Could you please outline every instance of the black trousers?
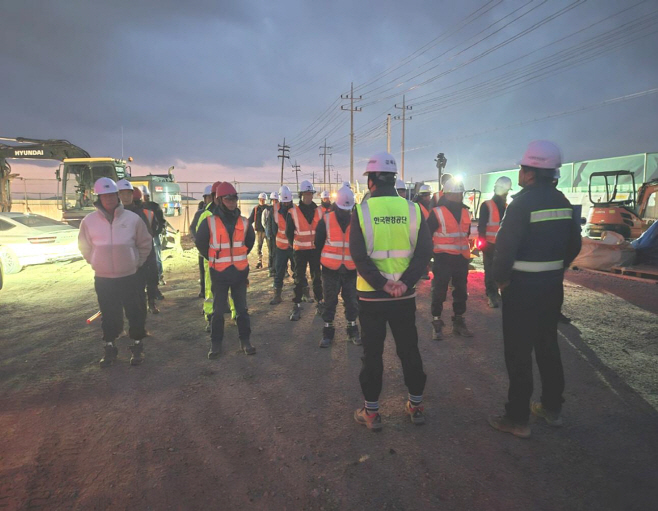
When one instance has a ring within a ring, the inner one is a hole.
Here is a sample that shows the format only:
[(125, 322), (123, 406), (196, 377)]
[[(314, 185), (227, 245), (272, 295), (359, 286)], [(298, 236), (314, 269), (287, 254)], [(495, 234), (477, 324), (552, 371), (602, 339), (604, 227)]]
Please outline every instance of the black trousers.
[(448, 287), (452, 279), (453, 291), (453, 311), (455, 315), (461, 315), (465, 313), (466, 309), (468, 272), (469, 260), (460, 255), (441, 253), (438, 254), (434, 253), (434, 261), (432, 269), (434, 277), (432, 283), (432, 291), (431, 312), (433, 316), (441, 316), (443, 308), (443, 304), (447, 297)]
[(199, 255), (198, 257), (198, 261), (200, 280), (200, 292), (205, 295), (205, 267), (204, 263), (205, 259), (204, 260), (203, 256)]
[(275, 245), (275, 268), (274, 287), (278, 289), (283, 289), (283, 283), (284, 279), (287, 269), (289, 259), (291, 262), (292, 267), (293, 252), (292, 248), (285, 250), (281, 249)]
[(139, 287), (141, 300), (146, 310), (146, 298), (149, 302), (153, 302), (156, 298), (158, 291), (159, 278), (158, 273), (157, 260), (155, 250), (152, 250), (144, 264), (138, 269), (137, 274), (139, 278)]
[(396, 352), (401, 361), (404, 377), (404, 381), (410, 394), (417, 396), (423, 395), (427, 375), (423, 372), (422, 360), (418, 348), (418, 338), (415, 320), (415, 313), (416, 309), (415, 298), (386, 301), (369, 301), (359, 300), (359, 319), (362, 331), (361, 336), (363, 347), (362, 367), (359, 378), (363, 394), (366, 401), (378, 401), (382, 388), (384, 343), (386, 336), (386, 324), (390, 326), (396, 346)]
[(494, 297), (498, 296), (498, 287), (494, 281), (492, 268), (494, 256), (495, 246), (494, 244), (487, 244), (486, 249), (482, 251), (484, 270), (485, 291), (488, 297)]
[(563, 403), (564, 377), (559, 347), (557, 342), (558, 318), (563, 300), (563, 274), (548, 276), (547, 272), (532, 274), (513, 272), (510, 285), (502, 291), (502, 308), (505, 361), (509, 377), (508, 403), (506, 405), (506, 414), (512, 420), (523, 423), (527, 422), (530, 414), (529, 402), (533, 392), (532, 353), (534, 349), (542, 386), (541, 402), (548, 411), (559, 412)]
[(268, 268), (274, 268), (275, 264), (274, 259), (275, 261), (275, 248), (276, 250), (275, 238), (266, 238), (267, 245), (268, 249)]
[(224, 313), (228, 303), (228, 294), (230, 289), (236, 312), (236, 318), (238, 330), (238, 335), (240, 340), (249, 340), (251, 332), (250, 323), (250, 319), (247, 307), (247, 276), (240, 276), (234, 281), (226, 281), (218, 274), (220, 273), (211, 268), (210, 272), (212, 284), (213, 302), (213, 312), (211, 320), (211, 341), (217, 343), (222, 342), (224, 335)]
[(301, 303), (304, 288), (309, 287), (308, 281), (306, 277), (306, 269), (308, 264), (311, 277), (314, 297), (316, 301), (321, 301), (323, 296), (322, 291), (322, 280), (320, 268), (320, 252), (316, 249), (310, 250), (294, 250), (294, 260), (295, 264), (294, 273), (294, 281), (295, 282), (293, 303)]
[(339, 292), (342, 296), (345, 312), (346, 321), (356, 321), (358, 314), (358, 303), (356, 287), (357, 274), (355, 270), (348, 271), (332, 270), (322, 266), (322, 285), (324, 300), (324, 307), (322, 317), (323, 321), (328, 323), (334, 320), (338, 302)]
[(146, 315), (146, 308), (139, 292), (141, 281), (137, 273), (129, 276), (118, 278), (111, 278), (95, 277), (95, 289), (97, 296), (100, 310), (102, 314), (101, 323), (104, 342), (114, 342), (123, 331), (124, 310), (129, 323), (129, 337), (134, 340), (142, 340), (146, 335), (145, 327)]

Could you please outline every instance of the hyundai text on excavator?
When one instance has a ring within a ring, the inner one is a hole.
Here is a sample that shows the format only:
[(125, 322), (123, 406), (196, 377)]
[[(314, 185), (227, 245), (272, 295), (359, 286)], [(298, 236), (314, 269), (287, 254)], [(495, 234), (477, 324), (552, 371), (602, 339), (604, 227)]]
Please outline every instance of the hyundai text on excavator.
[[(9, 145), (0, 143), (0, 211), (11, 211), (10, 181), (17, 175), (11, 173), (11, 168), (7, 160), (16, 159), (58, 160), (62, 162), (56, 172), (56, 177), (58, 184), (58, 207), (62, 212), (62, 220), (78, 228), (82, 218), (94, 209), (92, 193), (94, 182), (101, 177), (108, 177), (114, 180), (122, 179), (130, 175), (130, 169), (126, 161), (110, 158), (91, 158), (88, 152), (65, 140), (50, 139), (42, 140), (18, 137), (16, 138), (0, 138), (5, 141), (15, 142), (19, 145)], [(61, 195), (59, 188), (61, 182)]]
[[(590, 238), (599, 239), (604, 231), (616, 232), (628, 239), (636, 239), (656, 220), (657, 214), (656, 198), (658, 194), (658, 179), (642, 184), (636, 197), (634, 173), (625, 169), (615, 171), (597, 172), (590, 174), (588, 188), (589, 199), (592, 204), (587, 219), (584, 234)], [(595, 188), (602, 188), (601, 195), (596, 201), (594, 197)]]

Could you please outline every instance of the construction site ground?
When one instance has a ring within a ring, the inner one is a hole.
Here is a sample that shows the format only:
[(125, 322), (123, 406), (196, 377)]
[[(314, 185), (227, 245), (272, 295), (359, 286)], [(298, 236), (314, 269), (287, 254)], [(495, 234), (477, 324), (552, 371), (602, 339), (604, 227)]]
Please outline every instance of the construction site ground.
[(208, 334), (204, 332), (195, 250), (165, 250), (166, 296), (159, 315), (148, 315), (145, 364), (129, 367), (128, 338), (119, 339), (119, 363), (105, 370), (97, 365), (102, 352), (100, 324), (84, 322), (97, 310), (92, 271), (84, 261), (28, 267), (16, 275), (7, 275), (0, 300), (0, 509), (163, 509), (464, 510), (655, 510), (658, 500), (658, 284), (570, 270), (565, 283), (564, 313), (574, 321), (560, 327), (559, 339), (567, 381), (562, 429), (535, 421), (529, 441), (493, 430), (485, 420), (489, 413), (502, 413), (507, 391), (500, 309), (487, 308), (481, 270), (470, 272), (467, 323), (476, 335), (469, 339), (451, 336), (439, 343), (431, 341), (430, 281), (419, 282), (417, 323), (427, 384), (425, 394), (427, 424), (415, 427), (404, 413), (406, 390), (390, 333), (384, 353), (384, 389), (380, 400), (384, 431), (376, 434), (353, 422), (353, 411), (363, 403), (358, 381), (361, 348), (345, 342), (343, 308), (339, 305), (336, 340), (330, 349), (318, 349), (323, 324), (311, 304), (305, 304), (300, 322), (288, 322), (292, 284), (287, 280), (282, 304), (270, 307), (271, 283), (266, 270), (252, 270), (248, 297), (256, 356), (239, 353), (236, 327), (227, 320), (224, 356), (216, 361), (207, 360)]

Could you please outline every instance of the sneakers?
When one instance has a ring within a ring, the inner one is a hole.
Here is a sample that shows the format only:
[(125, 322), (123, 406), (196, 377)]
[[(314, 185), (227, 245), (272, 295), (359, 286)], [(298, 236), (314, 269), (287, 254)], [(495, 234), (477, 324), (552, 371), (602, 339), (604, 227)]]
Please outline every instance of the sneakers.
[(410, 417), (411, 422), (416, 425), (420, 425), (425, 423), (424, 407), (421, 405), (416, 406), (412, 405), (410, 401), (407, 401), (405, 407), (405, 411)]
[(380, 431), (382, 428), (381, 418), (379, 412), (370, 413), (364, 408), (358, 409), (354, 412), (354, 418), (357, 423), (364, 425), (369, 429), (373, 431)]
[(538, 417), (545, 419), (548, 425), (555, 427), (559, 427), (563, 425), (563, 422), (559, 412), (552, 412), (544, 408), (541, 402), (531, 402), (530, 407), (532, 414)]
[(432, 340), (436, 341), (440, 341), (444, 339), (443, 327), (446, 325), (442, 319), (432, 320), (433, 331), (433, 335)]
[(141, 365), (144, 361), (143, 344), (140, 342), (136, 342), (132, 346), (128, 346), (132, 354), (131, 356), (130, 363), (131, 366)]
[(111, 366), (115, 362), (117, 358), (118, 352), (118, 348), (113, 345), (106, 345), (104, 349), (104, 355), (99, 362), (100, 367), (103, 368)]
[(498, 416), (490, 415), (488, 419), (489, 424), (495, 429), (500, 431), (509, 433), (517, 437), (526, 439), (531, 436), (531, 432), (530, 427), (526, 424), (518, 423), (513, 421), (504, 415)]
[(465, 337), (472, 337), (473, 333), (468, 329), (465, 323), (463, 316), (456, 315), (452, 320), (453, 322), (453, 333)]
[(298, 321), (301, 317), (301, 306), (298, 304), (294, 304), (293, 308), (289, 317), (290, 321)]

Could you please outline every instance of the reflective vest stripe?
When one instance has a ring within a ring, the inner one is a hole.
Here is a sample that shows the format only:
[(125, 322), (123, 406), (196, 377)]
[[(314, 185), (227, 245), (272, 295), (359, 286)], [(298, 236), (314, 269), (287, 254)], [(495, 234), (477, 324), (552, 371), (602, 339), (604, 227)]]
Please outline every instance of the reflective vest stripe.
[(486, 226), (486, 241), (489, 243), (495, 243), (497, 233), (499, 229), (500, 225), (500, 216), (499, 211), (497, 205), (493, 199), (491, 199), (484, 202), (487, 207), (489, 211), (489, 219)]
[(326, 240), (321, 253), (321, 264), (325, 267), (332, 270), (339, 270), (342, 264), (349, 270), (354, 270), (356, 267), (352, 259), (349, 247), (349, 239), (351, 227), (349, 224), (344, 232), (337, 220), (334, 212), (324, 213), (323, 218), (326, 230)]
[(573, 214), (573, 210), (570, 208), (561, 208), (557, 209), (540, 210), (531, 212), (530, 219), (530, 223), (535, 223), (545, 221), (572, 219)]
[[(223, 271), (231, 266), (235, 266), (239, 270), (243, 270), (248, 267), (247, 254), (247, 248), (244, 244), (245, 237), (248, 226), (248, 222), (246, 218), (241, 216), (236, 223), (233, 235), (233, 243), (231, 243), (229, 235), (221, 219), (217, 215), (208, 216), (208, 222), (210, 233), (210, 239), (208, 256), (209, 267), (217, 271)], [(228, 239), (229, 243), (225, 243)]]
[(470, 231), (470, 217), (467, 209), (462, 209), (460, 222), (458, 224), (454, 217), (445, 206), (437, 206), (434, 210), (439, 225), (433, 235), (433, 247), (434, 253), (446, 253), (454, 255), (461, 255), (467, 259), (470, 259), (470, 248), (468, 243), (468, 239)]
[(564, 269), (564, 260), (559, 260), (557, 261), (540, 262), (522, 261), (515, 261), (513, 265), (513, 270), (524, 272), (539, 272), (559, 270)]
[(312, 222), (310, 225), (302, 213), (297, 205), (293, 205), (291, 211), (295, 228), (293, 244), (293, 249), (298, 250), (309, 250), (315, 248), (315, 233), (317, 225), (322, 218), (322, 208), (316, 208)]

